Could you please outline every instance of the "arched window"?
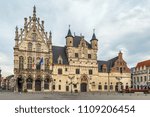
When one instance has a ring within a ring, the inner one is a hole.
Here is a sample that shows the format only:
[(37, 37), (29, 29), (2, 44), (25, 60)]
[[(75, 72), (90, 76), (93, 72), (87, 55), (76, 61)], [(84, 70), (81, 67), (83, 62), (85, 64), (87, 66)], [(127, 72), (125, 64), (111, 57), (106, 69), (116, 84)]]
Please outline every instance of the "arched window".
[(20, 56), (19, 59), (19, 69), (22, 70), (24, 69), (24, 60), (23, 56)]
[(49, 90), (49, 79), (47, 77), (44, 81), (44, 89)]
[(27, 89), (31, 90), (32, 88), (32, 84), (33, 80), (30, 78), (29, 77), (26, 81), (27, 85)]
[(41, 51), (41, 44), (37, 44), (36, 47), (36, 51), (39, 52)]
[(98, 86), (99, 91), (100, 90), (102, 90), (102, 85), (100, 83)]
[(28, 44), (28, 51), (32, 51), (32, 43), (30, 41)]
[(113, 90), (113, 85), (111, 83), (110, 88), (110, 90)]
[(49, 68), (49, 59), (47, 58), (45, 58), (45, 70), (48, 70)]
[(104, 90), (107, 90), (107, 84), (104, 85)]
[(58, 60), (58, 64), (63, 64), (63, 60), (61, 56), (59, 55), (57, 62)]
[(32, 57), (28, 57), (28, 69), (30, 69), (31, 71), (32, 67)]

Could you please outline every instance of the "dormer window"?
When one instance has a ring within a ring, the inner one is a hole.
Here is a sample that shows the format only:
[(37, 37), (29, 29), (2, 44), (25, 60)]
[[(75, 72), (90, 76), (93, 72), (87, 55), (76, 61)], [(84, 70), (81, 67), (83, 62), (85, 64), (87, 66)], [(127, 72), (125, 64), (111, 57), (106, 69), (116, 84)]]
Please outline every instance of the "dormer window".
[(59, 56), (57, 62), (58, 60), (58, 64), (63, 64), (63, 60), (61, 56)]

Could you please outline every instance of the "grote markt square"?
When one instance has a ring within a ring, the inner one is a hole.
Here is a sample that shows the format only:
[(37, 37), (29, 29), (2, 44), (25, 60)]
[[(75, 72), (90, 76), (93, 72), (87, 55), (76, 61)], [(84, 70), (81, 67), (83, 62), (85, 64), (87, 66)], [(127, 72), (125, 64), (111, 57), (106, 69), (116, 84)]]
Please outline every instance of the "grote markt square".
[(97, 60), (98, 46), (98, 42), (99, 40), (94, 30), (90, 42), (86, 42), (86, 36), (81, 35), (77, 36), (78, 35), (72, 35), (70, 25), (68, 31), (64, 37), (64, 41), (66, 41), (66, 45), (62, 47), (54, 45), (53, 44), (52, 32), (47, 33), (44, 28), (44, 21), (40, 21), (40, 19), (36, 15), (36, 8), (34, 5), (33, 11), (33, 15), (28, 18), (24, 18), (24, 27), (19, 30), (16, 26), (15, 36), (14, 57), (14, 77), (16, 82), (15, 89), (16, 92), (24, 91), (33, 92), (37, 91), (48, 92), (81, 92), (104, 91), (118, 91), (122, 89), (128, 89), (131, 85), (131, 74), (126, 62), (123, 58), (123, 53), (118, 51), (118, 55), (110, 60), (103, 61)]

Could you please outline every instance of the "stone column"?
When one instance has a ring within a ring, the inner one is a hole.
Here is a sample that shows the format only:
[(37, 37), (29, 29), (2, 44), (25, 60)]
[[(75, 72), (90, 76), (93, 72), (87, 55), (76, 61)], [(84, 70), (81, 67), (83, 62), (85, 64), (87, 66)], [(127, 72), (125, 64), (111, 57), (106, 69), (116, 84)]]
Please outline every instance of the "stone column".
[(35, 92), (35, 78), (33, 78), (32, 87), (32, 91)]
[(42, 79), (41, 84), (41, 91), (44, 92), (44, 79)]
[(17, 77), (15, 80), (15, 92), (18, 92), (18, 88)]
[(52, 91), (51, 81), (50, 83), (49, 81), (49, 91)]
[(23, 92), (26, 88), (27, 89), (26, 77), (25, 79), (24, 77), (23, 89)]

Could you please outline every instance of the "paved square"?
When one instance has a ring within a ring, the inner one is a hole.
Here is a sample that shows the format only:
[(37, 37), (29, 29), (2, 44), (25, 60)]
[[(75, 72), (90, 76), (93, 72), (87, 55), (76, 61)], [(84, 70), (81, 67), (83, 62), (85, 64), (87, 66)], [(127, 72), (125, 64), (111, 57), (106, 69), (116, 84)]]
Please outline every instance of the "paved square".
[(33, 93), (23, 93), (19, 94), (21, 93), (5, 92), (0, 92), (0, 100), (150, 100), (150, 94), (144, 94), (138, 93), (140, 94), (136, 93), (130, 94), (125, 93), (127, 94), (117, 93), (106, 93), (102, 92), (104, 93), (97, 92), (75, 93), (56, 93), (58, 92), (50, 93), (37, 92)]

